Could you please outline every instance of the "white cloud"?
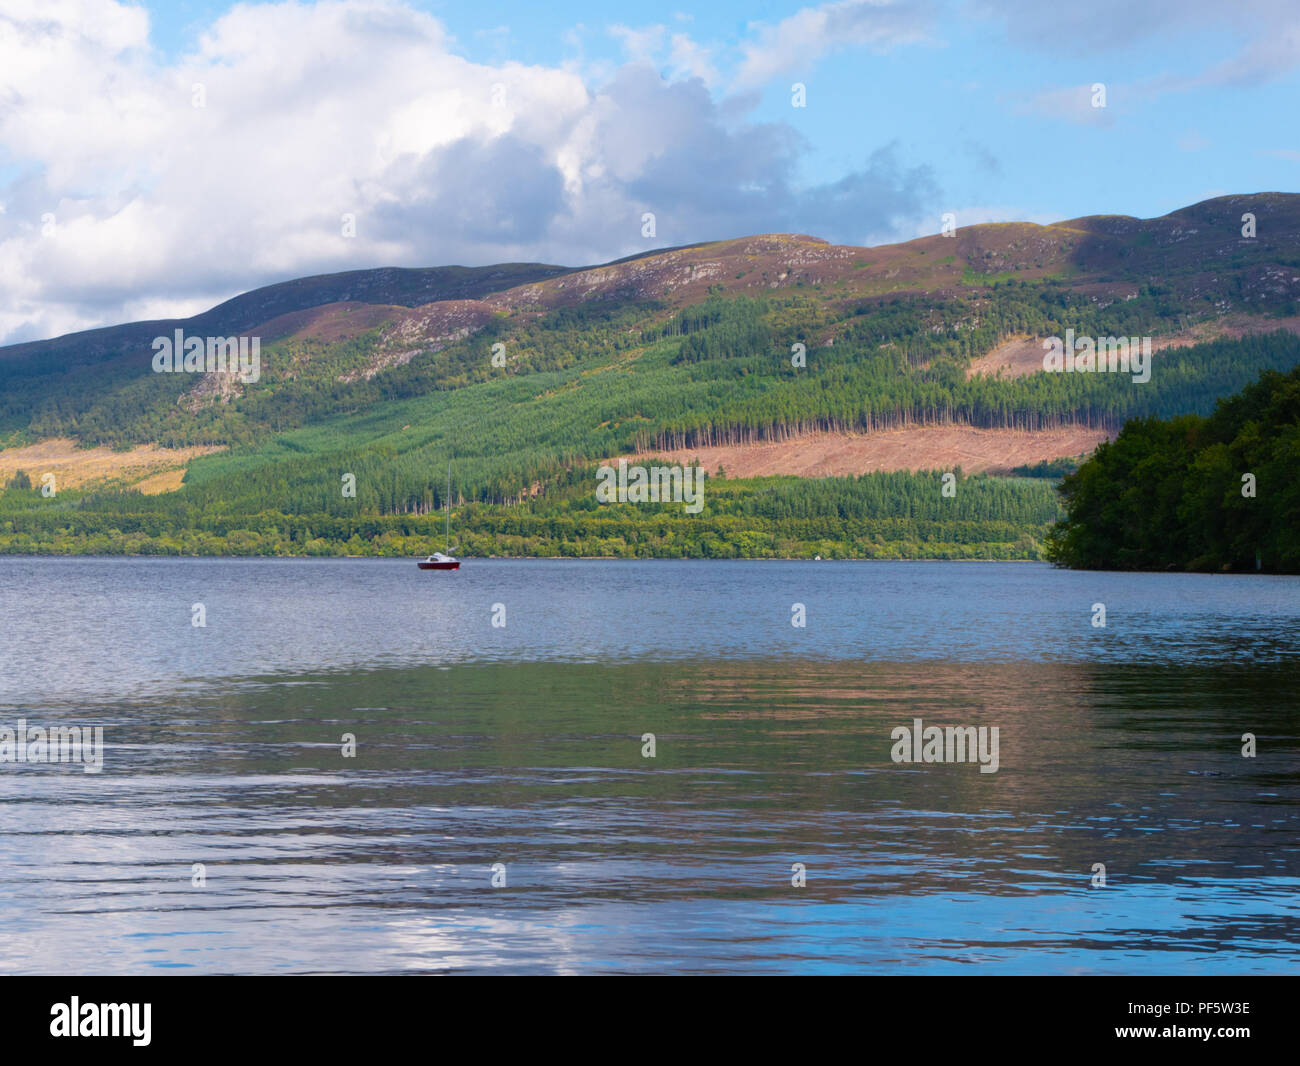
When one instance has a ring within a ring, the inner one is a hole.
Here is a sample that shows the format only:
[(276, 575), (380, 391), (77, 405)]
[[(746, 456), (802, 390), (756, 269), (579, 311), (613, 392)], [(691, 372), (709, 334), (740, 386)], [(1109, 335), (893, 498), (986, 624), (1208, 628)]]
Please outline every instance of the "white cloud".
[(1230, 5), (1217, 0), (1093, 0), (1086, 4), (1045, 3), (1041, 0), (966, 0), (965, 9), (975, 15), (1004, 21), (1009, 38), (1036, 48), (1059, 49), (1066, 41), (1075, 55), (1125, 53), (1145, 59), (1146, 42), (1157, 35), (1167, 42), (1177, 35), (1217, 31), (1238, 50), (1231, 57), (1194, 75), (1158, 79), (1150, 84), (1151, 92), (1176, 92), (1208, 86), (1260, 84), (1280, 77), (1300, 67), (1300, 12), (1294, 0), (1235, 0)]
[[(793, 178), (804, 144), (788, 125), (752, 121), (752, 100), (715, 101), (705, 84), (711, 75), (706, 52), (672, 34), (669, 81), (643, 63), (613, 68), (601, 83), (570, 68), (472, 63), (457, 54), (440, 23), (393, 0), (338, 0), (237, 6), (210, 26), (193, 53), (167, 62), (150, 49), (147, 15), (113, 0), (9, 0), (0, 16), (0, 138), (16, 176), (0, 189), (0, 340), (25, 339), (125, 320), (136, 314), (185, 314), (251, 287), (296, 276), (362, 267), (536, 260), (582, 265), (642, 250), (640, 213), (657, 213), (659, 246), (775, 229), (811, 231), (836, 240), (887, 228), (915, 214), (933, 191), (928, 170), (903, 166), (895, 149), (869, 157), (860, 171), (824, 188), (801, 189)], [(341, 236), (342, 215), (356, 215), (356, 238)], [(192, 107), (195, 84), (202, 85), (207, 106)], [(42, 233), (46, 213), (55, 216), (53, 233)]]
[(666, 31), (664, 25), (654, 25), (635, 29), (622, 24), (614, 24), (609, 27), (608, 32), (620, 41), (629, 60), (636, 62), (650, 61), (662, 49)]
[(694, 77), (701, 79), (706, 86), (712, 87), (720, 83), (720, 76), (712, 61), (710, 50), (694, 42), (686, 33), (672, 34), (669, 62), (672, 75), (679, 78)]
[(720, 82), (720, 76), (712, 61), (711, 49), (697, 43), (685, 32), (677, 32), (669, 35), (666, 27), (660, 24), (633, 29), (620, 23), (608, 27), (608, 33), (620, 41), (628, 62), (661, 65), (671, 79), (698, 78), (711, 88)]
[(1112, 125), (1114, 121), (1112, 108), (1115, 102), (1112, 98), (1113, 86), (1105, 85), (1105, 106), (1094, 106), (1094, 99), (1100, 103), (1102, 98), (1095, 86), (1103, 83), (1094, 83), (1046, 90), (1018, 103), (1016, 109), (1023, 113), (1036, 113), (1049, 117), (1061, 119), (1081, 125), (1106, 126)]
[(753, 27), (754, 39), (742, 46), (744, 57), (736, 78), (736, 85), (741, 88), (763, 84), (776, 76), (795, 70), (806, 70), (825, 54), (849, 46), (869, 46), (883, 51), (898, 45), (926, 41), (933, 18), (930, 4), (921, 0), (841, 0), (804, 9), (774, 25), (759, 24)]

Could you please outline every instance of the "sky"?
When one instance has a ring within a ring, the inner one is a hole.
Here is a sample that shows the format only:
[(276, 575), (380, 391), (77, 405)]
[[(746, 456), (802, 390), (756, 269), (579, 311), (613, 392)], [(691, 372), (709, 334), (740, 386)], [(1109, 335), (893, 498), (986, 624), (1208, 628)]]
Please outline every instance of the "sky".
[(15, 343), (108, 324), (197, 313), (237, 293), (294, 277), (359, 268), (534, 261), (581, 266), (665, 246), (765, 232), (805, 232), (842, 244), (873, 245), (940, 231), (947, 212), (959, 225), (1014, 220), (1045, 223), (1099, 213), (1153, 217), (1216, 195), (1300, 189), (1300, 3), (1290, 0), (1104, 0), (845, 0), (817, 5), (710, 0), (709, 4), (375, 0), (227, 4), (205, 0), (0, 0), (0, 343)]

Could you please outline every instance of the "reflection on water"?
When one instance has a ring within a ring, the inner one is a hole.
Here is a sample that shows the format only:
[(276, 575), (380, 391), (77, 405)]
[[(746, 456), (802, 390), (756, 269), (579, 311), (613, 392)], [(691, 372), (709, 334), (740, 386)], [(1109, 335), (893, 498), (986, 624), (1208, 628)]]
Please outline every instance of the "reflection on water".
[[(0, 720), (105, 726), (105, 772), (92, 776), (58, 766), (0, 764), (0, 971), (182, 972), (647, 971), (1185, 973), (1298, 972), (1300, 695), (1296, 685), (1300, 581), (1066, 574), (1035, 566), (892, 565), (473, 564), (474, 584), (419, 584), (393, 564), (1, 559), (5, 694)], [(913, 722), (1000, 728), (1000, 767), (893, 764), (890, 731)], [(808, 631), (790, 628), (789, 603), (808, 604)], [(1090, 627), (1091, 603), (1108, 603), (1108, 629)], [(189, 627), (191, 603), (206, 603), (208, 629)], [(491, 603), (507, 603), (507, 629), (491, 630)], [(1242, 733), (1258, 736), (1259, 757), (1241, 758)], [(356, 758), (340, 756), (342, 734), (356, 735)], [(806, 864), (807, 886), (791, 886), (792, 863)], [(1090, 887), (1095, 863), (1105, 864), (1106, 888)], [(656, 758), (642, 758), (643, 734), (655, 734)], [(496, 862), (506, 864), (506, 887), (489, 883)], [(194, 863), (205, 864), (206, 885), (191, 885)], [(1034, 642), (1024, 614), (1043, 626)]]

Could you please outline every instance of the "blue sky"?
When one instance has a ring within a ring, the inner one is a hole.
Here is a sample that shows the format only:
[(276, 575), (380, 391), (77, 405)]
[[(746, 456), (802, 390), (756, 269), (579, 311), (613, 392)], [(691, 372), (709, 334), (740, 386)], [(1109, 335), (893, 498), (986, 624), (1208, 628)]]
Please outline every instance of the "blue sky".
[[(1230, 6), (1198, 0), (1104, 0), (1059, 9), (1035, 0), (847, 0), (826, 4), (508, 4), (341, 0), (321, 4), (8, 0), (0, 27), (0, 343), (144, 316), (190, 313), (239, 291), (287, 277), (360, 267), (538, 259), (569, 264), (590, 263), (653, 247), (762, 231), (802, 230), (842, 243), (879, 243), (937, 231), (948, 210), (963, 224), (1014, 219), (1044, 222), (1104, 212), (1151, 217), (1218, 194), (1297, 189), (1300, 152), (1294, 117), (1300, 97), (1300, 6), (1280, 0), (1243, 0)], [(1091, 107), (1095, 82), (1105, 85), (1106, 107)], [(792, 107), (793, 83), (805, 86), (806, 107)], [(657, 232), (644, 237), (640, 218), (653, 211)]]

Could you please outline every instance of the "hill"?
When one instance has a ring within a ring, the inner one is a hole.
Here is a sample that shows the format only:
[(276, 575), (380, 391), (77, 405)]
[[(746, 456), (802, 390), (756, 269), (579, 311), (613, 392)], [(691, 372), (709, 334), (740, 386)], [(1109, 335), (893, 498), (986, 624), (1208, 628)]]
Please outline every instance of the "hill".
[[(130, 490), (131, 476), (31, 504), (24, 489), (1, 496), (0, 550), (41, 550), (63, 529), (65, 551), (135, 515), (140, 529), (195, 530), (202, 516), (221, 514), (226, 532), (320, 515), (330, 535), (291, 533), (270, 550), (302, 551), (310, 540), (370, 548), (381, 535), (420, 539), (425, 516), (444, 505), (441, 480), (452, 458), (456, 506), (506, 509), (516, 517), (578, 507), (571, 533), (544, 537), (554, 549), (581, 541), (600, 512), (584, 513), (598, 461), (619, 455), (693, 457), (746, 473), (837, 475), (966, 467), (997, 472), (1078, 455), (1134, 417), (1202, 414), (1269, 368), (1285, 371), (1300, 363), (1300, 195), (1273, 193), (1219, 198), (1150, 221), (1107, 215), (1050, 225), (987, 224), (880, 248), (840, 247), (802, 234), (769, 234), (651, 252), (582, 269), (542, 265), (361, 271), (294, 281), (247, 293), (190, 320), (133, 324), (0, 349), (0, 435), (12, 448), (62, 438), (153, 458), (156, 448), (213, 451), (189, 462), (183, 488), (146, 497)], [(1127, 374), (1046, 374), (1022, 354), (1069, 330), (1082, 337), (1153, 337), (1151, 379), (1139, 383)], [(261, 373), (251, 382), (229, 373), (154, 374), (152, 341), (179, 328), (188, 336), (258, 337)], [(962, 543), (1015, 545), (1031, 556), (1055, 513), (1053, 503), (1029, 525)], [(770, 491), (802, 508), (810, 499), (779, 479), (731, 484), (741, 496)], [(846, 479), (853, 500), (890, 498), (909, 522), (912, 489), (884, 495)], [(621, 533), (623, 548), (648, 545), (638, 518)], [(723, 516), (705, 509), (688, 541), (701, 552), (703, 526)], [(709, 536), (726, 549), (739, 534), (716, 521)], [(798, 553), (835, 534), (786, 537)], [(909, 433), (905, 447), (877, 448), (884, 433)], [(338, 490), (344, 473), (356, 477), (355, 498)], [(1246, 213), (1256, 216), (1256, 236), (1241, 235)], [(1000, 451), (970, 445), (1006, 435)]]

